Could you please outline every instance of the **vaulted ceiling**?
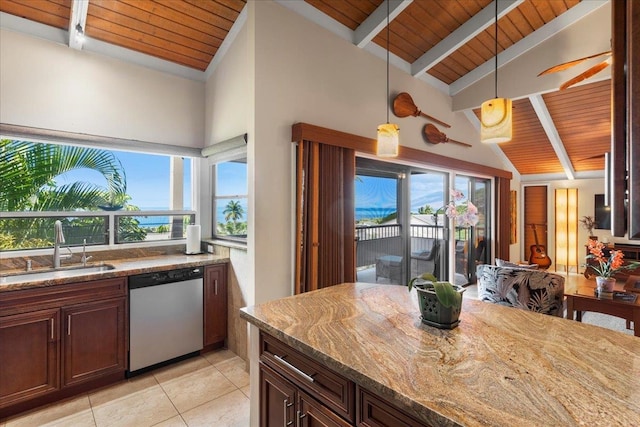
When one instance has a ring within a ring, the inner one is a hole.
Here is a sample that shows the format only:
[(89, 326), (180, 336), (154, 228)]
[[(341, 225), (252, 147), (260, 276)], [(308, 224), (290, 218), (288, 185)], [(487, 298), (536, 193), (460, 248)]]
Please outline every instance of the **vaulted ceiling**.
[[(63, 34), (71, 48), (82, 49), (83, 45), (74, 37), (78, 23), (89, 43), (84, 48), (93, 50), (191, 78), (204, 80), (216, 65), (246, 18), (245, 0), (0, 0), (2, 27), (59, 40)], [(514, 99), (514, 139), (495, 148), (496, 152), (522, 176), (523, 181), (544, 178), (573, 178), (601, 176), (604, 168), (604, 153), (610, 149), (611, 120), (610, 83), (607, 71), (566, 90), (544, 90)], [(493, 73), (495, 48), (494, 27), (495, 5), (491, 0), (389, 0), (389, 48), (394, 65), (454, 96)], [(500, 67), (542, 43), (559, 32), (607, 4), (607, 0), (499, 0), (498, 5), (498, 60)], [(387, 4), (382, 0), (274, 0), (282, 5), (330, 30), (375, 55), (386, 52)], [(478, 127), (478, 108), (464, 108), (467, 118)], [(566, 81), (584, 70), (578, 67), (561, 72)], [(602, 24), (609, 32), (610, 22)], [(611, 35), (604, 33), (607, 42)]]

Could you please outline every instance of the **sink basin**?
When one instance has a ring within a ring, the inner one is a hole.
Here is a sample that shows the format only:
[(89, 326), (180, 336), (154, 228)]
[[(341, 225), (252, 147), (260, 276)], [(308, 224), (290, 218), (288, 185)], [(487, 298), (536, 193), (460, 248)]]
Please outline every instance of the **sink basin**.
[(0, 275), (0, 283), (9, 283), (26, 281), (45, 280), (77, 276), (108, 271), (115, 269), (114, 265), (105, 264), (94, 265), (65, 267), (57, 269), (37, 270), (26, 272), (22, 272), (3, 275)]

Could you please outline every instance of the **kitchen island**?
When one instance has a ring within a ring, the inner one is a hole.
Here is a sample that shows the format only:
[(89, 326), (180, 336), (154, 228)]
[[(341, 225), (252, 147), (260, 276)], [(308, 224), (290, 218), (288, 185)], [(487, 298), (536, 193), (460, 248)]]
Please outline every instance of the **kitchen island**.
[[(468, 299), (464, 299), (460, 325), (454, 330), (441, 330), (421, 324), (415, 291), (410, 292), (403, 286), (347, 283), (242, 309), (241, 316), (259, 328), (262, 332), (348, 380), (425, 425), (443, 426), (452, 425), (480, 426), (549, 425), (632, 426), (640, 422), (640, 339), (617, 332), (564, 319)], [(359, 415), (345, 425), (356, 424), (362, 419)], [(349, 405), (362, 406), (357, 397)]]

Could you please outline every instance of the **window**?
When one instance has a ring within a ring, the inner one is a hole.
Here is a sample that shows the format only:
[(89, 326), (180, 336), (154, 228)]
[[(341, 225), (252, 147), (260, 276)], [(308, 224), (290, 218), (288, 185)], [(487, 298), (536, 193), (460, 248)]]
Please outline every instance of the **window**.
[(0, 143), (0, 180), (3, 184), (0, 190), (0, 251), (53, 247), (54, 221), (61, 220), (66, 245), (101, 245), (179, 239), (185, 238), (186, 225), (195, 222), (195, 213), (191, 209), (191, 159), (175, 156), (109, 150), (72, 145), (52, 144), (2, 139)]
[(214, 236), (218, 238), (238, 240), (245, 241), (247, 232), (248, 196), (248, 179), (246, 158), (221, 162), (213, 165), (214, 194), (213, 205), (213, 223)]

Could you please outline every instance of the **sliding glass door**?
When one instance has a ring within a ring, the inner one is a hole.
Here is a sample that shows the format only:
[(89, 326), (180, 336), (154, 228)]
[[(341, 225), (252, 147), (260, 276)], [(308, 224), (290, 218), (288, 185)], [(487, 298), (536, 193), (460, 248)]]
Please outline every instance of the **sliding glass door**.
[[(475, 269), (477, 264), (490, 262), (490, 180), (368, 159), (356, 158), (355, 200), (357, 280), (363, 282), (397, 284), (406, 284), (409, 279), (426, 272), (431, 273), (440, 280), (447, 280), (462, 285), (475, 282)], [(479, 221), (475, 227), (459, 227), (445, 215), (446, 205), (451, 201), (450, 190), (452, 186), (465, 196), (456, 203), (459, 207), (469, 200), (478, 208)]]
[(444, 213), (447, 200), (449, 174), (440, 172), (412, 169), (408, 183), (410, 212), (408, 220), (410, 224), (409, 231), (409, 239), (410, 273), (412, 277), (425, 273), (430, 273), (441, 280), (448, 280), (448, 273), (449, 236), (448, 227), (449, 221)]
[(490, 180), (481, 178), (458, 175), (455, 178), (455, 189), (463, 193), (463, 199), (457, 204), (465, 204), (469, 199), (478, 210), (479, 221), (474, 227), (461, 227), (457, 225), (454, 232), (455, 240), (455, 264), (454, 283), (461, 285), (476, 282), (475, 271), (477, 265), (489, 263), (490, 259), (489, 251), (491, 234), (489, 217), (490, 211)]
[(401, 195), (403, 172), (399, 168), (389, 165), (372, 163), (364, 159), (357, 159), (355, 190), (356, 250), (356, 279), (362, 282), (399, 284), (406, 283), (406, 260), (402, 232), (403, 221), (401, 203)]

